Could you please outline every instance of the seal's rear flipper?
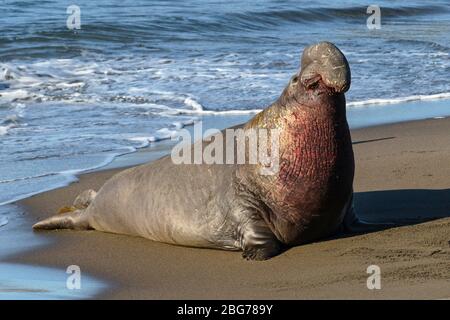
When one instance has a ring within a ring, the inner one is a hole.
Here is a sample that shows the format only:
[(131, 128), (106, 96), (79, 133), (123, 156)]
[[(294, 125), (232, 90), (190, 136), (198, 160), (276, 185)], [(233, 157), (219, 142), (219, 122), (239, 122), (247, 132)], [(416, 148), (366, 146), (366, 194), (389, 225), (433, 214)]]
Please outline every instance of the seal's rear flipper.
[(33, 225), (33, 229), (42, 230), (65, 229), (82, 230), (86, 230), (90, 229), (89, 224), (87, 220), (83, 214), (84, 210), (79, 210), (72, 212), (68, 212), (61, 214), (56, 215), (41, 221)]
[(49, 230), (58, 229), (66, 229), (83, 230), (90, 229), (89, 224), (87, 220), (83, 214), (86, 208), (92, 203), (95, 198), (97, 194), (94, 190), (89, 189), (84, 191), (78, 195), (74, 202), (72, 206), (63, 207), (59, 210), (58, 215), (49, 218), (39, 222), (33, 225), (33, 229)]

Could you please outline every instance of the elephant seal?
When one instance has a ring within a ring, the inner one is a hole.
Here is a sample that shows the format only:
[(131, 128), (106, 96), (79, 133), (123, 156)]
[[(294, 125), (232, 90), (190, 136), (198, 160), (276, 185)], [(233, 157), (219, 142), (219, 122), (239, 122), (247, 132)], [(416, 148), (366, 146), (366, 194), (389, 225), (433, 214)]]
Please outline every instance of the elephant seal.
[(349, 65), (343, 53), (335, 46), (327, 41), (306, 47), (301, 58), (301, 68), (291, 79), (279, 98), (242, 127), (244, 129), (279, 128), (279, 171), (272, 175), (260, 175), (260, 165), (250, 164), (174, 164), (170, 156), (126, 170), (114, 176), (96, 193), (91, 190), (83, 192), (75, 201), (73, 207), (65, 207), (62, 213), (37, 223), (32, 228), (39, 229), (71, 229), (80, 230), (93, 229), (106, 232), (141, 236), (156, 241), (179, 245), (234, 250), (242, 250), (245, 259), (265, 260), (278, 254), (287, 247), (314, 241), (331, 235), (341, 228), (361, 225), (354, 213), (352, 205), (354, 169), (354, 159), (350, 134), (346, 118), (346, 105), (344, 93), (349, 89), (351, 80)]

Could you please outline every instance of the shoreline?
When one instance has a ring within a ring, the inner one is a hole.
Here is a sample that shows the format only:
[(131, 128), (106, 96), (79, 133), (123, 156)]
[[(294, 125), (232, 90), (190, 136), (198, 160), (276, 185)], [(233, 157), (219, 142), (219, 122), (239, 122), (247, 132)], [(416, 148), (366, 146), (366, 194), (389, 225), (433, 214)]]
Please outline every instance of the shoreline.
[[(140, 238), (95, 232), (58, 231), (33, 233), (34, 237), (45, 239), (50, 243), (31, 252), (22, 252), (6, 259), (8, 263), (65, 268), (72, 261), (79, 262), (81, 268), (94, 277), (110, 283), (113, 287), (95, 297), (100, 298), (279, 298), (449, 298), (450, 291), (444, 281), (445, 260), (449, 257), (450, 252), (444, 236), (450, 227), (450, 167), (445, 165), (450, 159), (450, 144), (448, 140), (450, 118), (418, 120), (352, 130), (357, 166), (355, 179), (356, 205), (358, 212), (363, 212), (366, 220), (388, 220), (394, 215), (397, 222), (407, 223), (412, 225), (370, 234), (322, 241), (294, 248), (269, 261), (252, 263), (242, 260), (239, 253), (214, 250), (179, 247), (154, 242)], [(26, 212), (27, 220), (35, 221), (54, 212), (60, 207), (69, 203), (80, 192), (88, 187), (96, 190), (111, 176), (125, 168), (104, 169), (80, 175), (78, 182), (19, 201), (18, 205)], [(396, 285), (388, 290), (370, 291), (365, 286), (367, 261), (377, 259), (387, 264), (388, 278)], [(425, 284), (404, 270), (415, 270), (431, 278)], [(399, 243), (389, 243), (389, 238), (399, 237)], [(424, 233), (424, 240), (413, 236), (418, 232)], [(279, 268), (285, 271), (272, 278)], [(332, 265), (338, 269), (334, 277)], [(416, 245), (409, 244), (412, 239)], [(299, 269), (305, 274), (299, 275)]]

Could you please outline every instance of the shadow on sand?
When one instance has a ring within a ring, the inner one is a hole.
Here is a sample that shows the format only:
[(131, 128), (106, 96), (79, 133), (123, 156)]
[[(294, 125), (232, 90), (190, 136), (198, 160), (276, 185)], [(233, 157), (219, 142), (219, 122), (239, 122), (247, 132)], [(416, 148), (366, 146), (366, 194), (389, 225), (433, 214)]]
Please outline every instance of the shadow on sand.
[(356, 214), (360, 220), (381, 225), (370, 227), (360, 232), (339, 232), (333, 236), (322, 239), (322, 241), (351, 237), (357, 235), (366, 234), (399, 227), (418, 224), (442, 218), (450, 217), (450, 189), (433, 190), (427, 189), (407, 189), (403, 190), (393, 190), (362, 192), (355, 192), (354, 197), (354, 205)]
[(403, 190), (389, 190), (381, 191), (361, 192), (355, 193), (354, 199), (355, 209), (357, 214), (360, 218), (369, 222), (391, 222), (402, 225), (414, 224), (446, 217), (450, 217), (450, 189), (433, 190), (427, 189), (407, 189)]

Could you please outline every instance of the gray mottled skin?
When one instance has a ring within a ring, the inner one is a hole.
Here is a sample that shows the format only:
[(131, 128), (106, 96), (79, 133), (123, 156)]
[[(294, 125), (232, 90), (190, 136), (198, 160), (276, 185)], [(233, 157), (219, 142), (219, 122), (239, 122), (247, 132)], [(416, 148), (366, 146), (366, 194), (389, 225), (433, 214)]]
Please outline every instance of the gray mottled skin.
[(343, 54), (333, 45), (326, 41), (306, 48), (303, 54), (301, 70), (294, 76), (278, 100), (243, 126), (243, 128), (281, 128), (280, 145), (280, 172), (272, 176), (261, 176), (258, 165), (175, 165), (168, 156), (150, 163), (126, 170), (112, 177), (98, 192), (85, 191), (74, 202), (75, 211), (54, 216), (34, 225), (34, 229), (90, 229), (121, 234), (138, 235), (151, 240), (186, 246), (214, 248), (230, 250), (243, 250), (243, 256), (248, 259), (262, 260), (277, 255), (284, 247), (309, 242), (330, 235), (341, 227), (361, 226), (352, 209), (352, 189), (354, 166), (350, 135), (345, 115), (345, 101), (344, 92), (350, 87), (350, 70)]

